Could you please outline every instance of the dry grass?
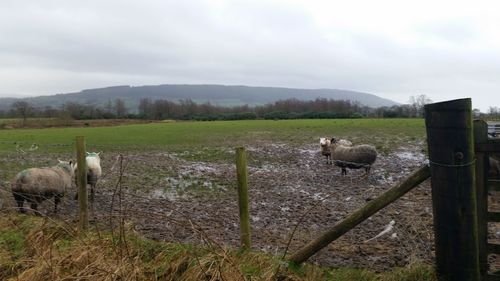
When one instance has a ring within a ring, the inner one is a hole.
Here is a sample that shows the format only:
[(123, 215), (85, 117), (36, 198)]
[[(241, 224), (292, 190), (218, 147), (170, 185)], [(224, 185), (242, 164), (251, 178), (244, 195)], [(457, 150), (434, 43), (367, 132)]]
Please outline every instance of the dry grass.
[(400, 269), (381, 274), (359, 269), (331, 269), (308, 265), (297, 268), (289, 267), (277, 258), (254, 252), (243, 253), (217, 245), (199, 246), (159, 242), (145, 239), (126, 228), (124, 237), (118, 237), (111, 234), (97, 231), (90, 231), (84, 235), (78, 235), (74, 225), (66, 224), (49, 219), (3, 212), (0, 218), (0, 280), (180, 280), (333, 280), (381, 280), (385, 281), (408, 280), (436, 280), (431, 267), (414, 265), (412, 268)]
[(17, 128), (32, 129), (48, 128), (59, 127), (90, 127), (113, 126), (125, 125), (134, 124), (140, 124), (149, 123), (153, 122), (148, 120), (134, 119), (102, 119), (80, 120), (74, 120), (70, 118), (28, 118), (25, 122), (21, 119), (0, 119), (0, 129), (19, 129)]
[[(5, 280), (11, 278), (17, 280), (143, 280), (245, 280), (247, 274), (251, 274), (254, 280), (272, 280), (279, 263), (271, 258), (254, 253), (239, 254), (226, 248), (210, 247), (196, 247), (189, 245), (162, 243), (144, 239), (127, 229), (125, 238), (97, 232), (89, 232), (84, 235), (77, 235), (74, 226), (62, 224), (49, 219), (4, 213), (0, 222), (0, 279)], [(241, 266), (240, 261), (244, 261), (249, 266)]]

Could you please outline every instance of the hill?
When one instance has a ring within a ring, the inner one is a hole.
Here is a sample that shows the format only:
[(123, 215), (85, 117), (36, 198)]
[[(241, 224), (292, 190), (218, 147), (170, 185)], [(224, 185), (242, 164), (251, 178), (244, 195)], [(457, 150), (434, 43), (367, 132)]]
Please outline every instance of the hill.
[[(83, 90), (81, 92), (32, 97), (22, 99), (38, 107), (52, 106), (57, 107), (67, 102), (76, 102), (86, 104), (103, 105), (110, 101), (118, 98), (123, 99), (129, 109), (135, 110), (142, 98), (177, 100), (189, 98), (198, 103), (209, 102), (220, 106), (249, 105), (261, 105), (283, 99), (295, 98), (301, 100), (311, 100), (319, 97), (338, 100), (347, 100), (356, 101), (366, 106), (375, 107), (396, 105), (396, 102), (367, 93), (346, 90), (332, 89), (305, 89), (270, 87), (231, 86), (217, 85), (156, 85), (154, 86), (120, 86)], [(13, 98), (0, 98), (0, 110), (8, 109), (13, 102), (17, 100)]]

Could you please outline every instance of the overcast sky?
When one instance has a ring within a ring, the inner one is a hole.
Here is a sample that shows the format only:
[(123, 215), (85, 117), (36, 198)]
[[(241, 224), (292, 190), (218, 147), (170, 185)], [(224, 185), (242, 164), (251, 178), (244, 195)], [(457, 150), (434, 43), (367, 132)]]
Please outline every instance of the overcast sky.
[(118, 85), (186, 84), (214, 84), (311, 88), (331, 88), (364, 91), (403, 103), (408, 102), (409, 96), (424, 94), (436, 101), (466, 97), (473, 98), (473, 106), (485, 111), (491, 106), (500, 106), (500, 1), (332, 1), (297, 0), (293, 1), (255, 0), (245, 1), (203, 0), (195, 1), (159, 1), (92, 0), (78, 1), (0, 0), (0, 96), (33, 96), (78, 91), (84, 89)]

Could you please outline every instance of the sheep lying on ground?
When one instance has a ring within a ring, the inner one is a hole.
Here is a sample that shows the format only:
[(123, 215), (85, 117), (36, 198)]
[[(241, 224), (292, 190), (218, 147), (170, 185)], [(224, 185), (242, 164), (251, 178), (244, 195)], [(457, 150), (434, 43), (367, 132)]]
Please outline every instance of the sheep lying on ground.
[[(93, 152), (87, 152), (86, 161), (87, 184), (90, 185), (91, 189), (91, 201), (95, 200), (94, 199), (94, 189), (98, 181), (102, 174), (102, 171), (100, 163), (100, 156), (99, 156), (101, 152), (97, 153)], [(78, 191), (75, 196), (75, 200), (78, 199)], [(75, 175), (75, 180), (77, 184), (78, 179)], [(76, 174), (77, 165), (75, 165), (75, 172)]]
[(74, 170), (72, 162), (60, 161), (58, 165), (48, 168), (32, 168), (24, 170), (18, 173), (12, 183), (12, 191), (14, 198), (16, 201), (20, 212), (25, 213), (23, 206), (25, 200), (31, 204), (31, 208), (38, 214), (37, 209), (38, 204), (47, 199), (54, 197), (55, 206), (54, 210), (57, 214), (57, 206), (64, 195), (67, 189), (71, 187), (72, 179), (74, 174)]
[[(331, 164), (332, 163), (331, 154), (331, 144), (333, 139), (334, 141), (334, 138), (329, 138), (321, 137), (320, 140), (321, 153), (326, 157), (327, 164)], [(348, 141), (348, 140), (347, 140), (342, 139), (338, 140), (338, 143), (345, 146), (352, 146), (352, 142)]]
[(332, 137), (331, 150), (331, 157), (336, 166), (342, 167), (342, 174), (344, 175), (348, 174), (346, 168), (354, 169), (365, 168), (366, 174), (368, 174), (371, 168), (371, 166), (375, 161), (377, 157), (377, 152), (374, 146), (363, 144), (364, 145), (346, 146), (342, 145), (333, 138)]

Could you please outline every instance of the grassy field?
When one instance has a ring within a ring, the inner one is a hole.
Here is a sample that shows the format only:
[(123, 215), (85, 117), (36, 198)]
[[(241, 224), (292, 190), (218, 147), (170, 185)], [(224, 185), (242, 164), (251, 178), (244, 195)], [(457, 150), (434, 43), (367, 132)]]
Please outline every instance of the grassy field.
[(272, 121), (268, 120), (199, 122), (180, 122), (141, 124), (106, 127), (61, 128), (0, 130), (0, 154), (14, 151), (17, 143), (23, 147), (30, 147), (34, 142), (40, 146), (39, 153), (64, 152), (69, 152), (73, 150), (75, 136), (85, 135), (89, 150), (109, 150), (113, 151), (122, 150), (160, 149), (167, 148), (175, 150), (193, 147), (234, 147), (246, 144), (251, 141), (259, 140), (301, 144), (312, 142), (317, 142), (320, 136), (336, 136), (375, 144), (382, 151), (390, 149), (395, 144), (424, 138), (424, 123), (422, 119), (339, 119), (335, 120), (290, 120)]
[[(75, 136), (85, 136), (88, 151), (103, 151), (105, 156), (108, 153), (126, 153), (144, 151), (161, 150), (179, 154), (181, 158), (190, 161), (223, 162), (232, 161), (233, 154), (229, 151), (238, 146), (249, 146), (257, 142), (290, 144), (300, 146), (306, 144), (316, 144), (321, 136), (346, 138), (356, 143), (367, 143), (375, 145), (379, 153), (386, 153), (402, 145), (422, 140), (425, 134), (424, 119), (351, 119), (309, 120), (283, 120), (277, 121), (267, 120), (225, 121), (201, 122), (167, 122), (113, 126), (51, 128), (37, 129), (10, 129), (0, 130), (0, 160), (0, 181), (7, 181), (20, 170), (32, 166), (51, 166), (57, 158), (70, 160), (75, 158)], [(47, 156), (47, 163), (34, 163), (28, 159), (30, 155), (41, 157)], [(24, 162), (12, 161), (11, 157), (23, 156)], [(34, 151), (28, 151), (34, 143), (39, 147)]]

